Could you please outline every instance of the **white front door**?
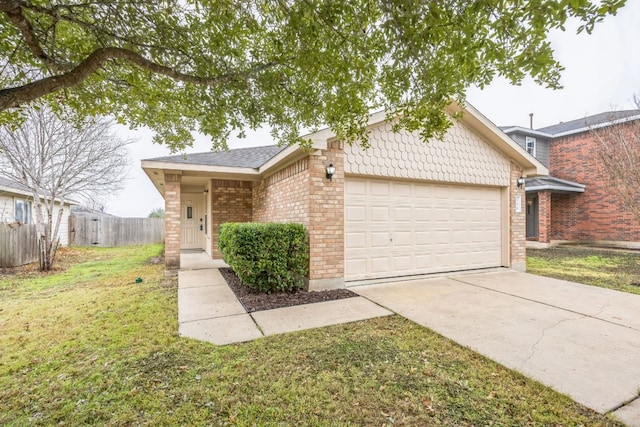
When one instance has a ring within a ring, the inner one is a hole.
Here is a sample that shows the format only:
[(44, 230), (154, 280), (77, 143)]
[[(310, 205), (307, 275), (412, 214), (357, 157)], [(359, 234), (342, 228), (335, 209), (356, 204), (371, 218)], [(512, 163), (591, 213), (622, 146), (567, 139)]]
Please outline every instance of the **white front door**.
[(181, 249), (204, 249), (204, 210), (203, 195), (200, 193), (183, 193), (181, 196)]

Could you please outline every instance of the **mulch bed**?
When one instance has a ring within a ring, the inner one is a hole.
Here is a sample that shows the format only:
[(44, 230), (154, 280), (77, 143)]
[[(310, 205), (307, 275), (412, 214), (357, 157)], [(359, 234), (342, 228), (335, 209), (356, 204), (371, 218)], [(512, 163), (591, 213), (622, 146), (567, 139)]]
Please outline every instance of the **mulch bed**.
[(230, 268), (219, 268), (220, 272), (238, 299), (245, 308), (247, 312), (252, 312), (319, 302), (337, 300), (359, 296), (353, 292), (346, 289), (341, 289), (322, 291), (315, 291), (311, 292), (300, 290), (293, 292), (282, 292), (269, 294), (261, 293), (254, 293), (245, 285), (241, 281)]

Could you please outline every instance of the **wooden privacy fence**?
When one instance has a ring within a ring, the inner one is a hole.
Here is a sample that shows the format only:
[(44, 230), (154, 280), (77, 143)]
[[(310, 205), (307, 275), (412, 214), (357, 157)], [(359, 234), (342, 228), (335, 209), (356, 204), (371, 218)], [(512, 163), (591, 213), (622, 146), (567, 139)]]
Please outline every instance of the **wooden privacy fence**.
[(14, 267), (38, 261), (38, 236), (36, 224), (20, 224), (14, 223), (10, 224), (0, 223), (0, 267)]
[(79, 216), (71, 215), (69, 219), (69, 244), (75, 246), (95, 246), (108, 247), (160, 243), (164, 243), (164, 218), (129, 218), (107, 217)]

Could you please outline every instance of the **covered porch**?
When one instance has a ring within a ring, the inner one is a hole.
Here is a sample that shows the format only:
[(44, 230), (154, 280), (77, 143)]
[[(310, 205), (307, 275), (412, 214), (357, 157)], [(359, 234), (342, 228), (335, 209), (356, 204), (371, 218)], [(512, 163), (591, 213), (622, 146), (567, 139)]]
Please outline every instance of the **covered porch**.
[(527, 179), (525, 184), (526, 192), (526, 240), (528, 246), (541, 247), (549, 247), (553, 238), (552, 230), (554, 202), (558, 195), (576, 197), (585, 192), (586, 185), (550, 176)]

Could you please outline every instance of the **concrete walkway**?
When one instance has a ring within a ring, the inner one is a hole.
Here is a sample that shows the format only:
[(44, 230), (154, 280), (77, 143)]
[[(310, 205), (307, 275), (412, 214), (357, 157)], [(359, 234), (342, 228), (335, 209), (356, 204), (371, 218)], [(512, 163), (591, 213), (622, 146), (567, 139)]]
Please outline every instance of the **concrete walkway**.
[(367, 285), (352, 288), (360, 297), (250, 313), (246, 312), (217, 269), (225, 264), (211, 259), (204, 253), (186, 253), (181, 256), (182, 269), (179, 273), (178, 306), (179, 330), (181, 335), (221, 345), (247, 341), (270, 335), (357, 321), (397, 313), (407, 318), (572, 397), (576, 401), (601, 413), (612, 412), (630, 427), (640, 425), (640, 296), (522, 273), (509, 271), (462, 275), (394, 283)]
[(571, 397), (575, 400), (601, 413), (612, 412), (630, 426), (640, 426), (640, 296), (517, 272), (505, 271), (355, 287), (353, 291), (417, 323), (425, 326), (506, 366), (521, 372)]
[(222, 345), (253, 340), (265, 336), (363, 320), (375, 317), (391, 315), (391, 312), (362, 297), (358, 297), (251, 313), (247, 313), (217, 269), (226, 266), (222, 261), (212, 259), (205, 253), (182, 253), (181, 258), (181, 269), (178, 274), (178, 315), (180, 335)]

